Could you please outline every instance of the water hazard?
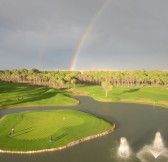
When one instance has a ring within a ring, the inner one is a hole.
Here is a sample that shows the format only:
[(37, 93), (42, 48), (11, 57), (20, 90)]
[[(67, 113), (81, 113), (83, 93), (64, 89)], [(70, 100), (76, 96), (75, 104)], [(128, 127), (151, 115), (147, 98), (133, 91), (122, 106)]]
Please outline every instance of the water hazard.
[(0, 161), (5, 162), (17, 161), (18, 162), (38, 162), (36, 161), (47, 162), (45, 161), (54, 162), (56, 161), (63, 162), (123, 162), (121, 161), (128, 162), (167, 162), (168, 160), (167, 152), (168, 144), (168, 130), (167, 126), (168, 120), (168, 109), (161, 108), (157, 107), (137, 104), (115, 103), (103, 103), (95, 101), (88, 97), (79, 97), (80, 105), (72, 107), (45, 107), (35, 108), (13, 109), (6, 109), (0, 111), (0, 117), (6, 114), (13, 113), (22, 111), (39, 110), (54, 109), (69, 108), (83, 111), (91, 113), (103, 118), (109, 121), (116, 123), (116, 131), (106, 136), (82, 143), (71, 148), (65, 150), (47, 153), (27, 155), (0, 154)]

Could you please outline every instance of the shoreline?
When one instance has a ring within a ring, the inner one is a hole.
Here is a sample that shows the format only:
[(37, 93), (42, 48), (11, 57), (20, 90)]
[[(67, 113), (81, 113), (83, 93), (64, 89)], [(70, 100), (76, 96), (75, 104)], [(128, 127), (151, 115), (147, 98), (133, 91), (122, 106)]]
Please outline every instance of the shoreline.
[(99, 102), (110, 103), (126, 103), (133, 104), (131, 103), (138, 104), (142, 104), (146, 105), (155, 106), (162, 108), (168, 108), (168, 101), (158, 101), (158, 102), (154, 104), (151, 100), (151, 102), (142, 102), (142, 100), (141, 99), (137, 100), (129, 100), (129, 98), (127, 102), (126, 100), (128, 99), (125, 100), (125, 99), (118, 101), (112, 101), (107, 99), (107, 100), (98, 99), (91, 96), (87, 96), (90, 97), (94, 100)]
[(107, 135), (113, 132), (116, 128), (115, 123), (114, 123), (112, 128), (111, 128), (108, 130), (98, 134), (89, 136), (69, 143), (63, 146), (57, 147), (58, 148), (44, 149), (40, 150), (24, 151), (10, 151), (0, 150), (0, 154), (4, 154), (2, 153), (7, 154), (36, 154), (50, 152), (64, 150), (64, 149), (69, 148), (84, 142), (93, 139)]

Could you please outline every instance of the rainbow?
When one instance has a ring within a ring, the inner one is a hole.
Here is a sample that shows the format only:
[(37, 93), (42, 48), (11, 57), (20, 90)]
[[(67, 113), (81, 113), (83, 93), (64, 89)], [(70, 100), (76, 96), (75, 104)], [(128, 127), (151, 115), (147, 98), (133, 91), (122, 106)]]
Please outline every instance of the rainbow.
[(73, 71), (75, 68), (76, 63), (80, 52), (82, 47), (85, 42), (88, 35), (94, 25), (98, 18), (106, 7), (109, 1), (110, 0), (103, 0), (103, 1), (100, 7), (97, 11), (95, 15), (92, 18), (88, 25), (85, 29), (82, 35), (81, 36), (76, 48), (74, 53), (73, 56), (70, 66), (69, 70)]

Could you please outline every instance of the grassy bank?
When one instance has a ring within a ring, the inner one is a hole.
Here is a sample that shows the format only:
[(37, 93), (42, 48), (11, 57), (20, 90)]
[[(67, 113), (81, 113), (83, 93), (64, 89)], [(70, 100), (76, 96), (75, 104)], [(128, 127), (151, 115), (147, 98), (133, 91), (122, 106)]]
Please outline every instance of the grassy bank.
[(168, 109), (168, 88), (166, 87), (150, 87), (132, 88), (125, 88), (117, 87), (113, 88), (109, 93), (108, 91), (108, 97), (105, 97), (105, 92), (102, 88), (101, 86), (77, 86), (76, 88), (76, 92), (79, 94), (84, 94), (89, 96), (95, 99), (96, 100), (106, 102), (131, 102), (147, 104), (160, 106), (167, 107)]
[(35, 106), (53, 106), (57, 105), (60, 106), (75, 105), (78, 103), (75, 99), (71, 98), (71, 97), (70, 93), (63, 91), (49, 88), (22, 84), (8, 83), (4, 82), (0, 82), (0, 109), (8, 107), (16, 107)]
[(147, 104), (159, 106), (166, 107), (168, 108), (168, 87), (152, 87), (130, 88), (126, 88), (116, 87), (111, 90), (113, 91), (108, 92), (108, 97), (105, 97), (105, 92), (102, 88), (101, 86), (77, 86), (73, 88), (72, 93), (66, 91), (53, 89), (45, 87), (34, 86), (30, 85), (1, 82), (0, 83), (0, 110), (1, 108), (10, 107), (15, 107), (38, 106), (62, 106), (75, 105), (79, 103), (75, 99), (71, 98), (71, 94), (74, 93), (74, 95), (86, 95), (91, 97), (95, 99), (96, 100), (103, 102), (129, 102)]
[[(101, 133), (108, 130), (114, 125), (94, 116), (83, 112), (73, 110), (69, 110), (63, 109), (65, 110), (35, 111), (18, 113), (10, 115), (7, 115), (0, 119), (0, 150), (21, 151), (37, 150), (55, 148), (65, 145), (73, 141), (89, 136)], [(14, 134), (9, 135), (9, 133), (12, 129), (14, 127)], [(52, 136), (52, 142), (50, 145), (50, 136)]]

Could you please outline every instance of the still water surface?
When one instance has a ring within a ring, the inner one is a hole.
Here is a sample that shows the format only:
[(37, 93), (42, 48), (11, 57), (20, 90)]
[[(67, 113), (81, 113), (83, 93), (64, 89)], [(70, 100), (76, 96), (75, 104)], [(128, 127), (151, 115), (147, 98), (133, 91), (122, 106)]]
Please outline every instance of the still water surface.
[[(94, 114), (107, 120), (116, 123), (117, 129), (112, 133), (106, 136), (88, 141), (67, 149), (65, 150), (47, 153), (27, 155), (1, 154), (0, 155), (0, 162), (39, 162), (37, 161), (44, 162), (120, 162), (118, 161), (140, 162), (140, 160), (136, 157), (136, 153), (146, 144), (151, 144), (157, 131), (160, 131), (165, 143), (166, 147), (168, 147), (168, 109), (161, 108), (152, 106), (138, 104), (116, 103), (104, 103), (95, 101), (88, 97), (79, 97), (76, 99), (80, 100), (80, 104), (78, 106), (66, 107), (42, 107), (38, 108), (10, 109), (0, 110), (0, 117), (6, 114), (18, 112), (22, 111), (35, 110), (57, 109), (64, 108), (69, 108), (87, 112)], [(128, 159), (122, 159), (117, 156), (117, 151), (121, 137), (126, 137), (131, 148), (132, 152), (132, 156)], [(164, 158), (159, 157), (158, 159), (150, 158), (150, 162), (167, 162), (168, 160)]]

